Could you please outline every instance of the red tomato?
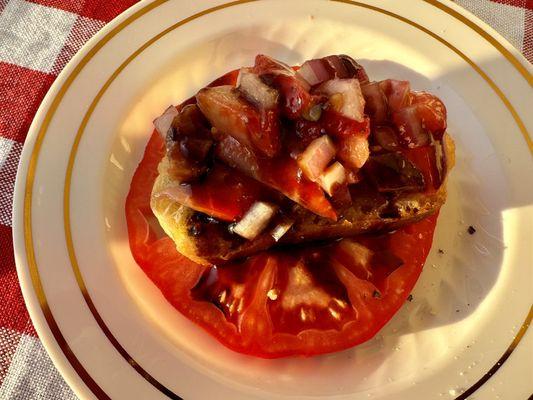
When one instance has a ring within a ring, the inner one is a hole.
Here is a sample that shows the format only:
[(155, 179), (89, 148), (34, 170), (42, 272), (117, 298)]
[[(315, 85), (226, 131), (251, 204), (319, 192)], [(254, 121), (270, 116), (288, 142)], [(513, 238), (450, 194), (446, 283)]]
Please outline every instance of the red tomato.
[(259, 125), (250, 131), (254, 145), (259, 149), (262, 149), (263, 152), (271, 157), (279, 153), (281, 146), (279, 116), (277, 110), (264, 110), (260, 112), (260, 121)]
[(412, 105), (416, 105), (418, 114), (424, 128), (431, 132), (436, 139), (440, 139), (447, 126), (447, 113), (446, 108), (442, 101), (432, 94), (425, 92), (411, 92), (410, 96)]
[[(149, 206), (150, 194), (157, 172), (157, 165), (164, 151), (162, 140), (155, 133), (147, 146), (144, 157), (135, 173), (126, 202), (126, 213), (131, 250), (135, 259), (172, 305), (193, 322), (199, 325), (226, 346), (236, 351), (266, 358), (300, 355), (307, 356), (342, 350), (370, 339), (397, 311), (408, 296), (420, 274), (431, 245), (436, 220), (435, 216), (387, 235), (361, 238), (359, 242), (382, 257), (372, 257), (365, 276), (357, 272), (355, 266), (342, 257), (335, 257), (337, 243), (319, 247), (306, 247), (289, 251), (266, 251), (241, 262), (231, 263), (218, 268), (201, 266), (179, 255), (171, 239), (165, 236), (159, 239), (152, 226), (153, 216)], [(390, 262), (386, 259), (400, 260), (404, 263)]]
[(389, 79), (379, 82), (380, 87), (386, 96), (388, 101), (388, 105), (390, 112), (395, 112), (410, 104), (409, 103), (410, 83), (407, 81), (401, 81), (392, 79)]
[(278, 75), (274, 77), (273, 84), (279, 91), (282, 98), (283, 99), (282, 110), (283, 115), (290, 119), (297, 119), (307, 110), (312, 106), (313, 101), (313, 97), (301, 81), (292, 76), (282, 75)]
[(414, 163), (423, 174), (426, 185), (426, 191), (431, 192), (438, 190), (441, 184), (441, 179), (437, 163), (435, 148), (434, 146), (427, 145), (419, 147), (407, 149), (403, 149), (402, 152), (410, 161)]

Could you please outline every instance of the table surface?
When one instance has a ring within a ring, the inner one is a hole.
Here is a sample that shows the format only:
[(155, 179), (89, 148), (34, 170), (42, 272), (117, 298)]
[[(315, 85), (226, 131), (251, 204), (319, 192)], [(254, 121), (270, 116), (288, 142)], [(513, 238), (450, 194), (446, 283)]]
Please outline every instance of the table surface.
[[(105, 0), (0, 0), (0, 399), (77, 399), (73, 393), (52, 364), (34, 329), (24, 304), (17, 277), (13, 253), (11, 219), (13, 192), (18, 162), (30, 124), (43, 98), (60, 71), (85, 42), (116, 16), (136, 2), (132, 0), (109, 1)], [(455, 0), (459, 5), (463, 6), (495, 29), (520, 51), (533, 64), (533, 0)]]

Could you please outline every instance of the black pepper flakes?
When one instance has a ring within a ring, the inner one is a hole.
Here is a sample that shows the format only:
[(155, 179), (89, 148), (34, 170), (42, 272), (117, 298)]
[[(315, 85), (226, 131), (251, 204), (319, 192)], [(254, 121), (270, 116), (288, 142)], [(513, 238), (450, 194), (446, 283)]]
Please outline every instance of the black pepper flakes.
[(476, 231), (476, 230), (473, 226), (469, 226), (467, 232), (471, 235), (473, 235)]
[(373, 295), (374, 298), (381, 298), (381, 294), (378, 290), (374, 290)]
[(412, 302), (413, 298), (413, 295), (412, 294), (408, 294), (410, 295), (407, 297), (407, 301)]
[(445, 253), (444, 250), (439, 248), (438, 251), (439, 254), (444, 254)]

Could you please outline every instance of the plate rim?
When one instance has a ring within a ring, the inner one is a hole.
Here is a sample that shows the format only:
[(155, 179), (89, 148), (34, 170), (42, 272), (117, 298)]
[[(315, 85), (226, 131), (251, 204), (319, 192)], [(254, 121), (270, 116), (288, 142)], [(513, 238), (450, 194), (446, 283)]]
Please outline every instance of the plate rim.
[[(76, 76), (72, 74), (77, 69), (81, 70), (93, 57), (85, 58), (90, 54), (94, 54), (110, 40), (123, 28), (128, 25), (127, 21), (132, 22), (170, 0), (143, 0), (125, 11), (114, 19), (88, 41), (57, 77), (38, 110), (30, 127), (17, 172), (13, 210), (13, 234), (15, 254), (25, 254), (27, 259), (16, 258), (17, 272), (26, 304), (32, 320), (45, 348), (55, 365), (68, 383), (80, 397), (87, 395), (79, 379), (99, 398), (109, 398), (87, 373), (89, 380), (95, 385), (90, 384), (81, 376), (69, 357), (58, 341), (46, 316), (46, 310), (39, 295), (40, 279), (35, 277), (28, 265), (32, 258), (31, 253), (27, 247), (25, 238), (21, 242), (20, 227), (31, 236), (31, 222), (28, 227), (24, 217), (27, 213), (26, 204), (22, 208), (20, 198), (24, 196), (24, 202), (31, 193), (32, 186), (27, 186), (32, 159), (32, 154), (36, 148), (40, 148), (39, 135), (41, 131), (46, 131), (46, 125), (52, 118), (53, 114), (47, 115), (51, 107), (62, 102), (58, 95), (63, 89), (65, 93), (69, 86), (64, 83), (75, 81)], [(427, 3), (433, 5), (463, 22), (460, 18), (445, 10), (451, 10), (473, 23), (467, 26), (475, 25), (504, 48), (513, 59), (525, 69), (520, 70), (513, 61), (496, 46), (499, 51), (504, 55), (529, 83), (533, 82), (532, 67), (521, 53), (497, 32), (471, 13), (448, 0), (422, 0)], [(502, 357), (506, 359), (519, 342), (525, 333), (533, 315), (533, 306), (528, 315), (517, 336)], [(236, 0), (206, 9), (198, 14), (204, 15), (207, 11), (233, 5), (254, 2), (260, 0)], [(484, 375), (485, 380), (466, 396), (468, 391), (459, 396), (456, 400), (465, 399), (487, 380), (495, 371), (491, 370)], [(61, 354), (56, 354), (56, 344), (60, 347), (70, 364), (66, 363)], [(349, 0), (330, 0), (337, 2), (351, 4), (367, 4)], [(526, 130), (524, 137), (532, 153), (533, 146)], [(492, 35), (483, 30), (479, 25), (491, 31)], [(83, 367), (74, 354), (70, 351), (75, 360)], [(73, 368), (77, 374), (69, 374)], [(19, 217), (22, 211), (23, 218)], [(94, 393), (94, 388), (99, 394)], [(65, 346), (69, 349), (65, 340)], [(41, 286), (40, 290), (44, 294)]]

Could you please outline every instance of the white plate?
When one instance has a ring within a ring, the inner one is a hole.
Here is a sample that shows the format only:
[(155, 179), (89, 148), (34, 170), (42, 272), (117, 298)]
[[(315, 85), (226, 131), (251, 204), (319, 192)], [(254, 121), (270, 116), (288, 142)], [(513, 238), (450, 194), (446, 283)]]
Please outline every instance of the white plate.
[[(531, 318), (533, 246), (532, 146), (526, 130), (533, 128), (531, 66), (494, 31), (450, 2), (422, 1), (239, 1), (228, 3), (206, 0), (194, 1), (143, 1), (116, 19), (91, 40), (59, 76), (37, 114), (24, 149), (16, 185), (14, 235), (18, 271), (24, 296), (40, 338), (63, 375), (81, 398), (146, 399), (174, 398), (195, 399), (284, 399), (288, 398), (383, 399), (465, 399), (469, 394), (478, 399), (525, 399), (532, 391), (532, 333), (526, 329)], [(374, 79), (393, 77), (410, 80), (414, 88), (432, 91), (442, 98), (449, 109), (449, 130), (456, 140), (458, 161), (449, 184), (449, 198), (441, 213), (433, 249), (414, 292), (414, 297), (372, 341), (348, 351), (307, 359), (260, 360), (230, 352), (175, 311), (135, 264), (128, 248), (123, 203), (133, 173), (147, 141), (152, 119), (171, 103), (177, 104), (226, 70), (252, 63), (253, 56), (261, 51), (292, 64), (325, 54), (346, 53), (359, 59)], [(465, 232), (470, 224), (478, 230), (472, 237)]]

